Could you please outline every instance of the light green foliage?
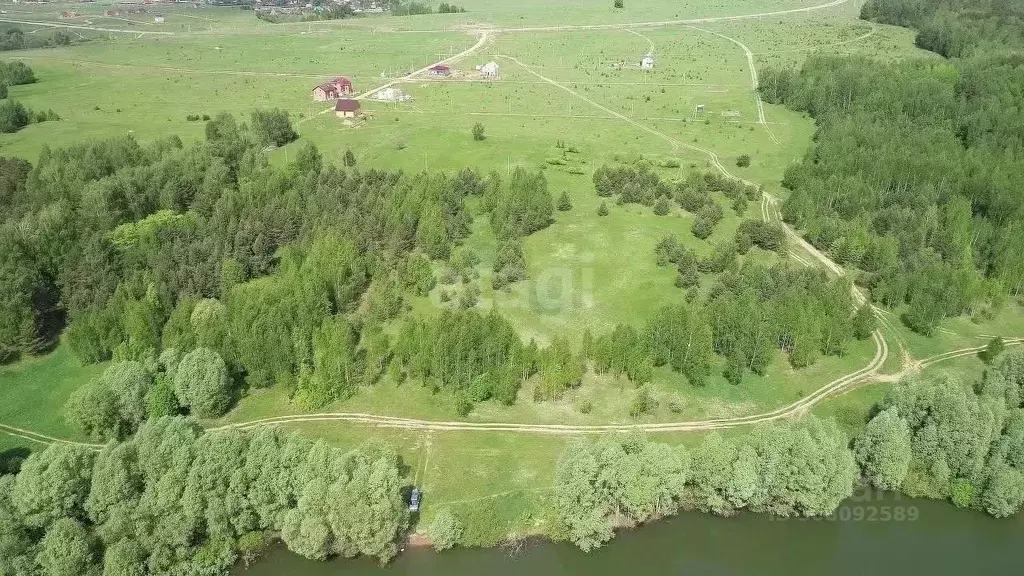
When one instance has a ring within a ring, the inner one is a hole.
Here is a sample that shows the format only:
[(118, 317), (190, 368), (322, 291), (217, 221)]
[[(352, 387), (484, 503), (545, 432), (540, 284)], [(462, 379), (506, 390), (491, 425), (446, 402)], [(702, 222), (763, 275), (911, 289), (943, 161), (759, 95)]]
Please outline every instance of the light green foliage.
[(437, 512), (427, 530), (427, 535), (436, 551), (443, 551), (449, 549), (459, 543), (462, 537), (462, 527), (458, 520), (449, 508), (444, 508)]
[(37, 560), (44, 573), (48, 576), (99, 576), (100, 568), (97, 562), (96, 545), (86, 528), (76, 520), (69, 518), (60, 518), (46, 531)]
[(583, 362), (572, 350), (567, 340), (557, 337), (549, 346), (540, 352), (538, 361), (540, 382), (535, 389), (534, 400), (547, 400), (560, 398), (568, 389), (580, 386), (584, 371)]
[(631, 417), (636, 418), (651, 412), (657, 407), (657, 403), (652, 394), (649, 387), (646, 384), (639, 387), (636, 391), (633, 399), (631, 403), (629, 412)]
[(155, 573), (225, 574), (239, 552), (249, 554), (264, 541), (262, 534), (280, 532), (288, 546), (311, 557), (371, 555), (386, 561), (396, 553), (395, 539), (406, 527), (408, 511), (402, 498), (398, 456), (388, 448), (370, 445), (348, 452), (268, 428), (251, 433), (229, 430), (205, 433), (182, 418), (161, 418), (146, 422), (132, 440), (109, 443), (98, 456), (86, 449), (57, 444), (29, 458), (18, 477), (0, 478), (0, 556), (5, 562), (2, 571), (23, 565), (35, 555), (44, 574), (82, 576), (138, 576)]
[[(318, 174), (323, 167), (322, 156), (314, 143), (307, 140), (299, 149), (294, 161), (295, 168), (302, 174)], [(345, 165), (349, 167), (349, 155), (353, 159), (352, 165), (354, 165), (354, 156), (351, 155), (351, 151), (347, 151), (344, 161)]]
[(356, 342), (356, 333), (346, 319), (340, 315), (325, 320), (314, 335), (313, 346), (314, 353), (312, 369), (300, 374), (294, 399), (299, 405), (309, 409), (320, 408), (335, 400), (353, 395), (362, 375), (357, 363)]
[(154, 378), (142, 364), (132, 361), (114, 363), (109, 366), (100, 377), (75, 391), (64, 408), (69, 422), (91, 437), (102, 440), (123, 437), (132, 433), (145, 419), (148, 413), (147, 398)]
[(215, 299), (203, 299), (196, 303), (189, 318), (195, 337), (196, 346), (219, 350), (223, 349), (227, 334), (227, 309), (221, 302)]
[(39, 452), (33, 453), (23, 464), (11, 492), (11, 500), (27, 525), (36, 528), (44, 528), (61, 518), (82, 518), (85, 501), (89, 491), (94, 453), (89, 448), (66, 444), (56, 443)]
[(1016, 514), (1024, 503), (1024, 473), (1018, 468), (1010, 466), (1000, 466), (992, 472), (988, 484), (981, 498), (981, 504), (988, 513), (998, 518), (1006, 517)]
[(578, 441), (571, 443), (559, 459), (556, 470), (555, 491), (557, 517), (567, 538), (586, 552), (598, 547), (613, 536), (612, 527), (618, 513), (634, 521), (642, 522), (654, 517), (672, 514), (676, 511), (687, 477), (688, 462), (684, 451), (649, 441), (642, 436), (606, 437), (596, 442)]
[(875, 487), (885, 490), (895, 490), (899, 488), (908, 471), (912, 455), (911, 436), (910, 429), (906, 421), (900, 416), (895, 408), (890, 408), (877, 414), (867, 425), (864, 430), (855, 440), (854, 451), (865, 476)]
[(231, 383), (225, 363), (217, 353), (207, 348), (197, 348), (183, 357), (174, 375), (174, 392), (182, 406), (189, 408), (192, 414), (205, 418), (220, 416), (229, 408), (232, 397)]
[(281, 146), (298, 138), (291, 124), (287, 111), (276, 109), (270, 110), (257, 110), (252, 113), (250, 118), (253, 131), (258, 139), (265, 145)]
[(967, 386), (949, 376), (918, 379), (901, 383), (888, 394), (881, 406), (882, 410), (867, 426), (854, 443), (857, 457), (868, 479), (881, 488), (899, 488), (912, 495), (949, 498), (957, 506), (978, 508), (1000, 517), (1015, 513), (1024, 501), (1024, 419), (1020, 407), (1019, 379), (1022, 353), (1017, 350), (1002, 356), (986, 373), (978, 387)]
[(859, 307), (853, 319), (853, 331), (854, 335), (857, 339), (862, 340), (869, 338), (876, 328), (877, 322), (874, 311), (869, 303), (866, 303)]
[(196, 337), (191, 318), (197, 303), (196, 298), (182, 298), (174, 308), (163, 327), (161, 334), (161, 342), (164, 349), (175, 349), (180, 352), (186, 353), (196, 347)]

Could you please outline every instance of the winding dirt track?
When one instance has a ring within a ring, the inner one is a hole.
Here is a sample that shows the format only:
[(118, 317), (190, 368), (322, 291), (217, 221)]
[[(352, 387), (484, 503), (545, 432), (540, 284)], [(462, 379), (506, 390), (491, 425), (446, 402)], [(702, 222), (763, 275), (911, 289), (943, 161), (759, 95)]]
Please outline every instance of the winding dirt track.
[[(733, 428), (798, 417), (830, 397), (837, 396), (863, 385), (894, 379), (877, 375), (889, 352), (884, 339), (877, 332), (874, 336), (879, 349), (872, 361), (864, 368), (838, 378), (797, 401), (771, 411), (745, 416), (665, 423), (637, 424), (573, 425), (490, 422), (438, 421), (395, 417), (363, 413), (333, 413), (303, 414), (260, 419), (209, 428), (213, 430), (235, 429), (248, 430), (263, 426), (283, 425), (322, 422), (345, 422), (377, 427), (426, 431), (469, 431), (508, 432), (555, 435), (580, 435), (639, 430), (651, 433), (699, 431)], [(0, 423), (0, 432), (42, 444), (63, 443), (99, 449), (104, 445), (71, 441)], [(941, 353), (923, 360), (918, 365), (922, 368), (944, 361), (976, 354), (985, 349), (984, 345)], [(1008, 346), (1024, 345), (1024, 337), (1005, 340)]]

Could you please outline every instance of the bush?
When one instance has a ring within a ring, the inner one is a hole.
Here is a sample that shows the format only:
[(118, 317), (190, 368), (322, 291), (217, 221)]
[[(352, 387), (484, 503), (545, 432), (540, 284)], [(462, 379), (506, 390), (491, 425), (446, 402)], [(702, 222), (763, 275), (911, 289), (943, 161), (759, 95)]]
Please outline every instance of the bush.
[(579, 413), (584, 414), (588, 414), (592, 412), (593, 406), (592, 402), (588, 399), (581, 399), (576, 402), (576, 408)]
[(470, 397), (466, 394), (460, 391), (456, 396), (454, 405), (456, 414), (460, 417), (466, 417), (473, 410), (473, 403)]
[(568, 192), (563, 191), (558, 201), (557, 208), (560, 211), (568, 211), (572, 209), (572, 205), (571, 200), (567, 193)]
[(0, 81), (9, 86), (29, 84), (36, 82), (36, 79), (32, 70), (28, 65), (21, 61), (13, 61), (0, 64)]
[(670, 206), (669, 201), (666, 197), (662, 196), (656, 202), (654, 208), (654, 212), (656, 215), (663, 216), (668, 214), (670, 210)]
[(602, 202), (597, 212), (598, 216), (606, 216), (609, 214), (609, 210), (605, 202)]
[(486, 137), (484, 131), (484, 126), (480, 123), (476, 123), (472, 129), (472, 136), (475, 141), (483, 141)]
[(613, 3), (614, 8), (619, 9), (623, 9), (624, 7), (624, 0), (614, 0), (614, 5)]
[(953, 504), (958, 507), (963, 508), (970, 507), (974, 500), (975, 490), (973, 485), (969, 480), (962, 478), (957, 478), (952, 481), (950, 485), (950, 498)]
[(449, 549), (456, 545), (461, 540), (463, 531), (461, 524), (451, 511), (447, 508), (442, 508), (437, 514), (432, 522), (427, 529), (427, 534), (436, 551), (441, 551)]
[(751, 163), (751, 159), (749, 155), (744, 154), (737, 157), (736, 164), (739, 167), (749, 167)]
[(658, 406), (656, 401), (651, 393), (649, 386), (644, 385), (637, 389), (636, 393), (630, 407), (630, 417), (637, 418), (644, 414), (650, 413)]
[(1005, 346), (1003, 339), (1000, 337), (996, 337), (991, 340), (983, 351), (979, 355), (986, 364), (992, 364), (1004, 350)]
[(694, 236), (702, 240), (707, 239), (713, 233), (716, 223), (712, 220), (708, 218), (698, 216), (694, 221), (691, 230)]
[(17, 131), (28, 124), (30, 119), (28, 110), (18, 101), (8, 99), (0, 104), (0, 133), (12, 133)]

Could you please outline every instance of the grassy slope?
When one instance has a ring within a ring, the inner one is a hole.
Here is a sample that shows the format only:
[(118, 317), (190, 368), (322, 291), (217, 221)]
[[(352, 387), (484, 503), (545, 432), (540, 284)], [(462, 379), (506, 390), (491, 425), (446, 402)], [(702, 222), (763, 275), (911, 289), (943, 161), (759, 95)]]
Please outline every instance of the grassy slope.
[(76, 433), (64, 422), (63, 407), (68, 397), (77, 387), (100, 374), (104, 368), (104, 364), (83, 366), (75, 357), (68, 346), (62, 344), (52, 353), (46, 356), (27, 359), (12, 365), (0, 367), (0, 422), (16, 427), (27, 428), (47, 434), (65, 438), (76, 438)]

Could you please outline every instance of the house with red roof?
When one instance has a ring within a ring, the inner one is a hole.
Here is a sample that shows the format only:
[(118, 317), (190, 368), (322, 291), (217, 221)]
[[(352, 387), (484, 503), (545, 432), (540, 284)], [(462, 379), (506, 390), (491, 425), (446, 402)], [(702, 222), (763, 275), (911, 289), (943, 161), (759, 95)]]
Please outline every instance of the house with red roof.
[(447, 76), (451, 75), (451, 70), (449, 66), (441, 64), (439, 64), (429, 68), (427, 71), (428, 75), (435, 76)]
[(347, 78), (343, 77), (339, 77), (315, 87), (312, 92), (314, 101), (323, 101), (334, 100), (353, 93), (353, 87), (352, 82)]

